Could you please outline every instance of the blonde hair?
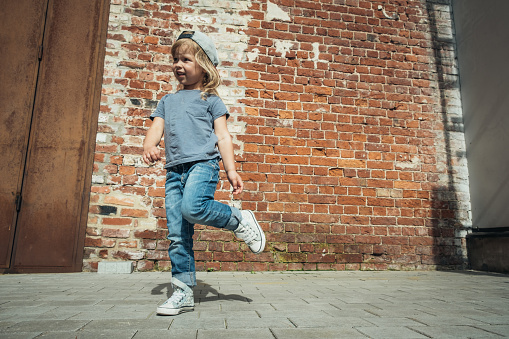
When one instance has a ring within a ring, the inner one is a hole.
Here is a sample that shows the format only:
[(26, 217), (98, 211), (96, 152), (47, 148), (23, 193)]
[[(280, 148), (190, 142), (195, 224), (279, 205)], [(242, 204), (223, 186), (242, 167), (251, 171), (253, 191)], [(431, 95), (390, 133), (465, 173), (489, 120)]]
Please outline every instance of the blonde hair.
[[(189, 48), (191, 52), (194, 56), (199, 66), (205, 71), (205, 75), (203, 81), (202, 99), (206, 99), (206, 97), (210, 95), (214, 95), (219, 96), (217, 91), (218, 85), (219, 87), (221, 81), (219, 73), (207, 55), (199, 45), (191, 39), (186, 38), (184, 39), (177, 40), (171, 49), (171, 54), (175, 55), (179, 48)], [(177, 91), (183, 89), (183, 84), (178, 84)]]

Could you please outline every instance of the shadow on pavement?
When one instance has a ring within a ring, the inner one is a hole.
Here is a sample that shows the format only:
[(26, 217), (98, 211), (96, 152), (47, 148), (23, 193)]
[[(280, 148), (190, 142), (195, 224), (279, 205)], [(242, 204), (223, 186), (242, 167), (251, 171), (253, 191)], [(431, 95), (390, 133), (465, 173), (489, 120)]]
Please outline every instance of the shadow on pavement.
[[(235, 294), (222, 294), (220, 293), (210, 285), (205, 283), (201, 280), (197, 280), (197, 286), (193, 289), (194, 291), (195, 300), (198, 302), (205, 302), (223, 300), (234, 301), (251, 302), (252, 299), (239, 295)], [(151, 295), (159, 295), (163, 294), (163, 291), (166, 290), (166, 296), (169, 298), (173, 292), (170, 282), (158, 285), (151, 290)]]

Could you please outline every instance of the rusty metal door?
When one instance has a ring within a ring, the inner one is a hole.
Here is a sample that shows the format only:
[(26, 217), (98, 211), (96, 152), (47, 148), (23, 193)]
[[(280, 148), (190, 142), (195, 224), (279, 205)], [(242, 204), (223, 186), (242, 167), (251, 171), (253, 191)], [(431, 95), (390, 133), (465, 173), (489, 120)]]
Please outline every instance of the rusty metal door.
[[(46, 3), (43, 1), (33, 4), (29, 1), (7, 1), (0, 12), (0, 60), (1, 64), (0, 81), (0, 103), (1, 107), (0, 124), (0, 267), (4, 268), (9, 267), (17, 215), (17, 207), (19, 207), (21, 187), (29, 132), (39, 64), (38, 55), (42, 41), (46, 9)], [(23, 20), (25, 24), (19, 25)]]
[(109, 0), (10, 0), (2, 3), (0, 18), (1, 49), (0, 58), (2, 72), (0, 88), (0, 266), (14, 272), (61, 272), (81, 270), (95, 138), (99, 105)]

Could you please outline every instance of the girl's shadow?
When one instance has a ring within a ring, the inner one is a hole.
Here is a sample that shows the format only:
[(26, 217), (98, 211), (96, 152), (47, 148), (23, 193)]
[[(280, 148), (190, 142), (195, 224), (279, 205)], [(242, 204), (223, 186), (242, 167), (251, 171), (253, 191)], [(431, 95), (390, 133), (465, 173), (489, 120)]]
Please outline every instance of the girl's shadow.
[[(234, 294), (224, 294), (220, 293), (210, 285), (205, 283), (201, 280), (197, 280), (197, 286), (193, 288), (194, 293), (194, 297), (196, 302), (203, 302), (225, 300), (230, 300), (246, 302), (252, 302), (252, 299), (238, 295)], [(166, 283), (164, 284), (160, 284), (153, 288), (151, 292), (152, 295), (159, 295), (164, 293), (162, 292), (166, 289), (167, 298), (171, 297), (173, 290), (170, 283)]]

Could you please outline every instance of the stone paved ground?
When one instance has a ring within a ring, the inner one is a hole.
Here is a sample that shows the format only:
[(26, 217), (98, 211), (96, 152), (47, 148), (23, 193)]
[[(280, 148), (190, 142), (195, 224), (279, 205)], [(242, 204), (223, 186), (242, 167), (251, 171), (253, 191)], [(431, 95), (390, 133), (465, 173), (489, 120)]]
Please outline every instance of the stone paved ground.
[(261, 273), (229, 272), (198, 273), (198, 285), (195, 289), (196, 311), (172, 317), (155, 315), (156, 306), (167, 298), (171, 291), (169, 273), (135, 273), (128, 275), (116, 275), (89, 273), (13, 275), (0, 275), (0, 338), (163, 338), (264, 338), (290, 339), (331, 338), (496, 338), (509, 337), (509, 276), (474, 272), (265, 272)]

